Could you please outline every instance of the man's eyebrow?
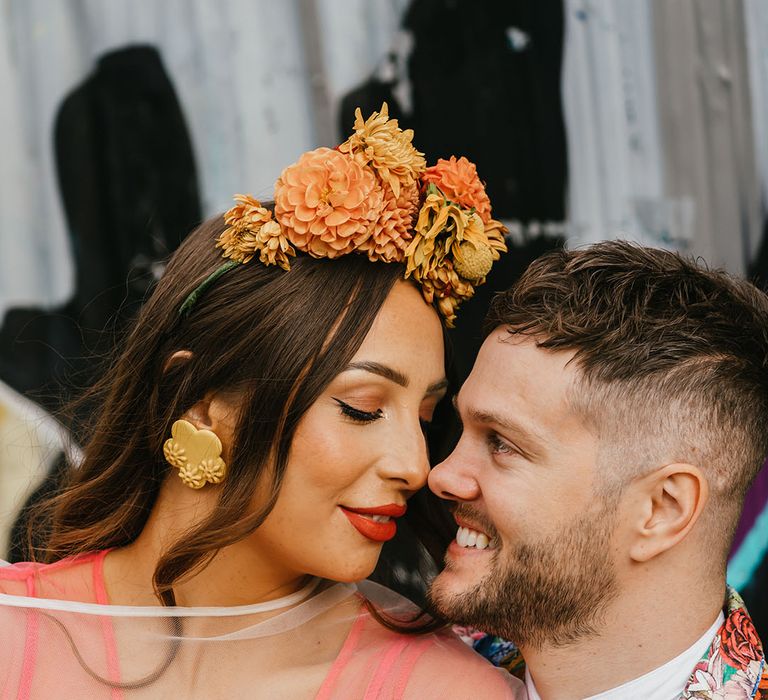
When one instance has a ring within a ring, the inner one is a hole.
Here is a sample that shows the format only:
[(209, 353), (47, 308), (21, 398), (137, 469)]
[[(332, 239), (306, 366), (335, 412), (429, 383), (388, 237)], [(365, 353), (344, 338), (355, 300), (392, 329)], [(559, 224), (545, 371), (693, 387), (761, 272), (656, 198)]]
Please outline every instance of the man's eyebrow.
[[(547, 445), (549, 441), (531, 426), (523, 425), (516, 421), (501, 414), (483, 410), (478, 408), (470, 407), (467, 411), (468, 416), (475, 422), (482, 424), (495, 424), (511, 432), (519, 435), (528, 442), (530, 442), (532, 447), (543, 447)], [(454, 397), (453, 402), (458, 414), (457, 397)]]
[[(409, 386), (409, 378), (401, 372), (381, 363), (369, 361), (363, 361), (361, 362), (352, 362), (346, 367), (345, 371), (352, 370), (363, 370), (377, 375), (387, 379), (405, 388)], [(447, 379), (443, 379), (427, 387), (426, 395), (432, 395), (441, 393), (448, 387), (449, 383)]]
[(447, 389), (449, 385), (448, 379), (443, 379), (436, 383), (431, 385), (427, 388), (426, 395), (432, 395), (441, 393)]

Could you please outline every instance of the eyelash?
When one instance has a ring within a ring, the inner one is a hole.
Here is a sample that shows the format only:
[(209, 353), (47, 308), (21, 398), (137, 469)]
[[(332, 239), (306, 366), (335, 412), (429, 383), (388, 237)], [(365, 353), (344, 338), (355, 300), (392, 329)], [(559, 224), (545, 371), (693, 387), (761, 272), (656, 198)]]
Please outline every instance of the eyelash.
[[(377, 420), (383, 416), (383, 412), (380, 408), (373, 412), (362, 411), (336, 398), (334, 398), (340, 408), (341, 413), (355, 422), (362, 424), (368, 424)], [(420, 418), (419, 420), (422, 431), (425, 435), (431, 426), (431, 421)]]
[(336, 401), (340, 408), (341, 413), (356, 423), (365, 424), (369, 424), (379, 419), (383, 416), (383, 412), (380, 408), (373, 412), (362, 411), (336, 398), (332, 399)]
[(518, 454), (518, 451), (511, 445), (504, 441), (495, 433), (489, 433), (487, 436), (487, 443), (493, 452), (499, 454)]

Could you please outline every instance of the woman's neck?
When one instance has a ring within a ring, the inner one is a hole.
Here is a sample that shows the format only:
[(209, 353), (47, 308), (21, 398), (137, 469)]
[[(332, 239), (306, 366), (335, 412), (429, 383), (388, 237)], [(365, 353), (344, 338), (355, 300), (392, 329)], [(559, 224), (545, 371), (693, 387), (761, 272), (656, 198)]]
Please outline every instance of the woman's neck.
[[(190, 491), (184, 484), (165, 483), (143, 531), (132, 544), (109, 553), (105, 561), (104, 574), (109, 599), (112, 604), (133, 605), (161, 605), (154, 591), (153, 578), (157, 564), (164, 554), (171, 549), (189, 532), (195, 523), (200, 522), (215, 505), (213, 495)], [(275, 600), (295, 593), (307, 585), (312, 577), (291, 570), (276, 563), (276, 557), (260, 552), (246, 539), (221, 549), (207, 565), (173, 586), (176, 605), (188, 607), (226, 607), (251, 604)]]

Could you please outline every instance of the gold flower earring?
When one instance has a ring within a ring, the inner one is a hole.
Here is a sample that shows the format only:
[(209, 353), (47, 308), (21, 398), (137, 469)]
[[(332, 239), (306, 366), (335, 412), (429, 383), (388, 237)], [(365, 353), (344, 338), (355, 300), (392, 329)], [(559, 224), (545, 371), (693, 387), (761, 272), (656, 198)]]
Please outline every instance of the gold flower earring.
[(218, 484), (226, 477), (226, 464), (221, 458), (222, 444), (217, 435), (211, 431), (203, 429), (199, 431), (191, 422), (181, 419), (174, 422), (172, 429), (172, 437), (164, 442), (163, 453), (167, 463), (179, 470), (179, 476), (185, 485), (194, 489), (200, 489), (207, 483)]

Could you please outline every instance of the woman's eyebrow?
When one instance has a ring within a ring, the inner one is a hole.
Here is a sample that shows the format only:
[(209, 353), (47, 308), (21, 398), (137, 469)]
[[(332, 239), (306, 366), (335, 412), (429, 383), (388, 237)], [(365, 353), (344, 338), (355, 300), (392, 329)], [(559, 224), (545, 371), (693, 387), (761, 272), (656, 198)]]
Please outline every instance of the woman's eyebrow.
[[(345, 369), (345, 371), (354, 370), (363, 370), (377, 375), (387, 379), (405, 388), (409, 386), (409, 380), (407, 376), (401, 372), (381, 363), (369, 361), (351, 362)], [(441, 379), (441, 380), (429, 386), (424, 394), (428, 395), (439, 394), (447, 388), (449, 384), (448, 379)]]
[(360, 362), (353, 362), (348, 365), (344, 371), (355, 370), (361, 370), (372, 373), (387, 379), (405, 388), (409, 386), (409, 379), (403, 373), (388, 366), (375, 362), (364, 361)]

